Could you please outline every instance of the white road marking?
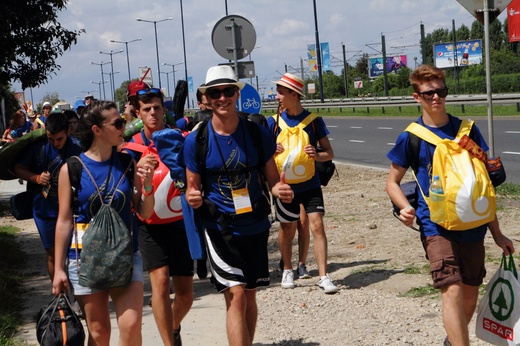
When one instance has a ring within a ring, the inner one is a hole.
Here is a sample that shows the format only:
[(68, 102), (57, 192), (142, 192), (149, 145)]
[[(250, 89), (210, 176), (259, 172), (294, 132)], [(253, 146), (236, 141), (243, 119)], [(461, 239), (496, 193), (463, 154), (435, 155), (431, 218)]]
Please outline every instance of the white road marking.
[(366, 141), (360, 140), (349, 140), (349, 142), (358, 143), (363, 143)]
[(505, 151), (502, 153), (507, 154), (520, 155), (520, 152), (513, 152), (509, 151)]

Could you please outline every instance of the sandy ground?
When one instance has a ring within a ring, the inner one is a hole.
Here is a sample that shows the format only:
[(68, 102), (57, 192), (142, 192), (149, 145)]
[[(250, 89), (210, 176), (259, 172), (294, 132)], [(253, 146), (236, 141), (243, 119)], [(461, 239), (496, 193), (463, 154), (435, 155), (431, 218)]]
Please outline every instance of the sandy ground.
[[(317, 286), (317, 269), (314, 259), (312, 241), (307, 264), (313, 278), (305, 280), (296, 280), (296, 289), (286, 290), (280, 287), (281, 273), (278, 269), (279, 253), (277, 247), (277, 224), (273, 226), (269, 243), (271, 276), (271, 286), (258, 292), (259, 317), (254, 345), (441, 345), (445, 336), (440, 315), (440, 303), (439, 294), (414, 298), (401, 295), (413, 288), (426, 286), (431, 282), (417, 232), (405, 227), (392, 216), (389, 200), (384, 190), (387, 171), (338, 164), (338, 174), (324, 190), (327, 213), (325, 219), (329, 248), (329, 273), (340, 289), (337, 295), (325, 295)], [(18, 238), (28, 256), (24, 289), (26, 300), (23, 312), (24, 323), (17, 336), (29, 344), (36, 344), (34, 318), (38, 310), (51, 299), (50, 282), (45, 273), (44, 256), (39, 237), (32, 220), (16, 221), (10, 215), (0, 218), (0, 225), (11, 224), (21, 228)], [(207, 280), (195, 279), (195, 301), (192, 309), (182, 324), (182, 336), (185, 345), (227, 345), (225, 329), (225, 313), (223, 297), (215, 292)], [(507, 198), (499, 204), (499, 217), (503, 231), (518, 243), (520, 232), (517, 226), (520, 216), (516, 211), (520, 203), (517, 199)], [(161, 343), (150, 308), (147, 304), (150, 293), (149, 283), (146, 278), (143, 302), (143, 345), (155, 345)], [(501, 253), (489, 234), (486, 239), (488, 279), (492, 276), (498, 265)], [(475, 337), (473, 320), (470, 330), (472, 345), (486, 345)], [(117, 344), (117, 329), (112, 318), (113, 330), (111, 344)], [(406, 274), (405, 269), (416, 268), (417, 274)], [(293, 260), (297, 260), (297, 246), (295, 240)], [(1, 182), (2, 192), (8, 182)]]

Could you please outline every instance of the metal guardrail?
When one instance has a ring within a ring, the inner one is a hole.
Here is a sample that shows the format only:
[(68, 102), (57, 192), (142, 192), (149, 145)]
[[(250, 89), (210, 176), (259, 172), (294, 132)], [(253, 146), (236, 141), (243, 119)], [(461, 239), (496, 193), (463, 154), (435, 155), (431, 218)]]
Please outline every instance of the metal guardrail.
[[(419, 106), (412, 96), (393, 96), (391, 97), (371, 97), (359, 98), (337, 99), (328, 99), (323, 103), (318, 100), (302, 100), (302, 106), (312, 108), (331, 108), (386, 107)], [(474, 94), (472, 95), (448, 95), (445, 102), (450, 105), (487, 105), (487, 94)], [(520, 94), (493, 94), (492, 99), (494, 104), (520, 104)], [(262, 104), (262, 110), (276, 110), (278, 106), (278, 102), (274, 101), (264, 101)]]

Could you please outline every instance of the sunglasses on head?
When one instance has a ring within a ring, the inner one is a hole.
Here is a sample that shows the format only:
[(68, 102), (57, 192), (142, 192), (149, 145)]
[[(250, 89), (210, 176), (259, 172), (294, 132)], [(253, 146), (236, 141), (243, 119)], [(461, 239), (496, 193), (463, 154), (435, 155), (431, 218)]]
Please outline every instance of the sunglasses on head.
[(137, 95), (157, 94), (161, 94), (161, 90), (158, 88), (151, 88), (147, 89), (144, 89), (137, 91)]
[(220, 98), (223, 93), (225, 97), (233, 97), (236, 91), (236, 87), (226, 87), (228, 88), (220, 89), (207, 89), (206, 94), (212, 99), (216, 99)]
[(448, 89), (446, 86), (445, 88), (439, 89), (430, 90), (422, 92), (418, 92), (417, 94), (422, 95), (425, 100), (429, 100), (433, 99), (434, 95), (436, 94), (439, 96), (437, 97), (443, 98), (447, 97), (448, 93)]
[(114, 126), (116, 129), (117, 130), (122, 130), (125, 125), (125, 120), (121, 118), (119, 118), (108, 124), (103, 124), (103, 126), (110, 125)]

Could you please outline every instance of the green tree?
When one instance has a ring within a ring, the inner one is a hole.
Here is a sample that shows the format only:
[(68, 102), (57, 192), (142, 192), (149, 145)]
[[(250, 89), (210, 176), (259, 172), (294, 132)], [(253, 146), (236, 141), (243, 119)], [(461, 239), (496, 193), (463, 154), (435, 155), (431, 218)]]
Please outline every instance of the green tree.
[(475, 20), (472, 24), (470, 34), (470, 38), (473, 39), (484, 39), (484, 27), (479, 21)]
[(433, 45), (437, 43), (448, 42), (453, 42), (453, 38), (451, 33), (449, 29), (443, 28), (438, 28), (440, 29), (435, 29), (432, 33), (428, 33), (425, 37), (425, 42), (424, 46), (427, 52), (422, 52), (420, 53), (426, 57), (426, 61), (423, 63), (433, 64), (434, 60), (433, 55), (433, 48), (432, 50)]
[(75, 31), (66, 30), (57, 20), (58, 12), (64, 9), (68, 0), (33, 0), (29, 1), (11, 0), (1, 0), (0, 8), (0, 85), (7, 85), (14, 81), (20, 81), (23, 89), (30, 87), (35, 87), (45, 82), (54, 73), (61, 67), (56, 63), (56, 59), (77, 42), (77, 37), (85, 30)]
[(501, 22), (499, 20), (495, 20), (490, 24), (489, 28), (490, 48), (497, 50), (499, 50), (504, 46), (505, 46), (506, 39), (503, 31)]
[(469, 28), (463, 24), (460, 27), (454, 31), (456, 31), (456, 37), (458, 41), (462, 41), (470, 39), (471, 36)]

